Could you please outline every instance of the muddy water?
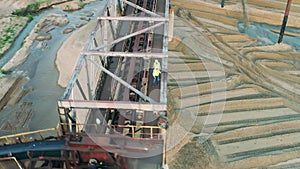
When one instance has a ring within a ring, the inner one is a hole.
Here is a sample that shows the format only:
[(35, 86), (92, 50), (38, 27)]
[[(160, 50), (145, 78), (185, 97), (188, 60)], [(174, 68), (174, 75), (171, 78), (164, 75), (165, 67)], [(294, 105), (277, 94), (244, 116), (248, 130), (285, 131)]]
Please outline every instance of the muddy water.
[[(29, 124), (29, 130), (35, 130), (56, 127), (59, 121), (57, 107), (57, 100), (63, 95), (64, 89), (57, 85), (58, 76), (58, 72), (55, 66), (56, 53), (62, 44), (71, 34), (63, 34), (62, 32), (65, 28), (72, 27), (76, 29), (74, 25), (81, 23), (87, 23), (88, 21), (79, 19), (82, 17), (88, 17), (92, 20), (94, 19), (102, 13), (105, 1), (97, 1), (86, 5), (83, 9), (72, 12), (65, 12), (59, 9), (53, 9), (45, 11), (34, 19), (22, 33), (16, 41), (15, 46), (12, 50), (16, 50), (25, 37), (32, 29), (37, 21), (47, 14), (52, 13), (65, 14), (70, 22), (65, 26), (61, 27), (57, 27), (49, 32), (53, 36), (51, 40), (40, 42), (36, 41), (31, 48), (29, 57), (25, 62), (13, 71), (22, 71), (30, 80), (26, 83), (24, 87), (31, 90), (26, 96), (22, 98), (21, 102), (32, 102), (32, 108), (33, 116)], [(8, 60), (15, 51), (10, 51), (1, 59), (0, 64)], [(92, 17), (88, 16), (91, 12), (95, 14)], [(89, 36), (88, 32), (86, 36)]]
[[(273, 45), (277, 43), (279, 36), (279, 34), (277, 33), (272, 32), (272, 30), (279, 30), (280, 32), (281, 26), (275, 26), (262, 23), (248, 23), (245, 29), (244, 27), (244, 23), (240, 23), (238, 26), (240, 32), (243, 33), (247, 34), (252, 37), (259, 40), (259, 45)], [(288, 44), (294, 47), (296, 51), (300, 51), (300, 37), (284, 35), (282, 43)], [(285, 32), (288, 32), (300, 34), (300, 30), (295, 28), (287, 27), (286, 26)]]

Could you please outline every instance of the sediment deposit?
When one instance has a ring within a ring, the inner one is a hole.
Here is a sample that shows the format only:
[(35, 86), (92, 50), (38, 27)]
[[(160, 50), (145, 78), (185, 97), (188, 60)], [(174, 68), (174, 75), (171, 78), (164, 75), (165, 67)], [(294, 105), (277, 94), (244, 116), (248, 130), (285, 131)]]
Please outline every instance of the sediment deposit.
[[(299, 155), (298, 149), (300, 141), (298, 123), (300, 117), (299, 74), (299, 54), (294, 47), (286, 44), (277, 44), (265, 46), (260, 45), (258, 40), (238, 31), (237, 26), (239, 22), (259, 22), (277, 25), (281, 24), (286, 1), (274, 1), (274, 3), (247, 1), (246, 7), (247, 19), (243, 15), (242, 6), (239, 1), (229, 1), (222, 9), (219, 3), (207, 1), (193, 1), (189, 3), (179, 0), (174, 0), (172, 3), (176, 14), (174, 28), (174, 37), (169, 47), (169, 96), (172, 100), (171, 111), (176, 112), (170, 116), (173, 123), (168, 138), (178, 138), (169, 140), (169, 151), (168, 160), (171, 168), (220, 168), (236, 169), (249, 168), (261, 168), (272, 167), (276, 168), (299, 167), (298, 159)], [(291, 27), (299, 27), (299, 5), (300, 1), (294, 1), (288, 23)], [(197, 146), (198, 152), (193, 149)], [(186, 158), (179, 154), (185, 154)], [(177, 121), (180, 117), (181, 123)]]

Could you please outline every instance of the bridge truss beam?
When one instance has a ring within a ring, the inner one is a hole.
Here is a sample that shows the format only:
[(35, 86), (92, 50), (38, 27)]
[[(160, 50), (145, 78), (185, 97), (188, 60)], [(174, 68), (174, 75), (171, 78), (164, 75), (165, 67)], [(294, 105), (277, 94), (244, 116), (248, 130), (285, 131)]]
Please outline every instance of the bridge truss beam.
[[(106, 11), (104, 11), (103, 16), (97, 18), (98, 20), (97, 24), (94, 30), (90, 35), (89, 41), (81, 53), (80, 57), (63, 96), (58, 102), (58, 105), (60, 117), (62, 123), (77, 123), (77, 116), (73, 115), (71, 110), (78, 106), (78, 108), (88, 109), (97, 108), (117, 108), (125, 108), (127, 103), (119, 102), (110, 103), (110, 101), (103, 101), (95, 100), (96, 96), (96, 92), (102, 77), (109, 72), (106, 68), (109, 63), (107, 59), (109, 57), (141, 57), (145, 59), (156, 58), (162, 58), (162, 70), (160, 96), (159, 102), (156, 103), (152, 101), (151, 104), (135, 104), (129, 103), (129, 109), (137, 110), (140, 109), (157, 111), (155, 110), (166, 111), (166, 103), (167, 101), (166, 96), (167, 76), (168, 38), (168, 24), (169, 2), (168, 0), (166, 2), (165, 13), (161, 14), (155, 13), (135, 4), (125, 0), (121, 0), (120, 2), (134, 7), (135, 8), (148, 14), (148, 17), (140, 16), (108, 16), (111, 14), (115, 14), (117, 13), (108, 11), (117, 5), (110, 2), (107, 3)], [(159, 27), (163, 27), (164, 32), (161, 33), (163, 37), (163, 48), (161, 52), (144, 51), (140, 52), (115, 52), (110, 50), (113, 45), (129, 38), (134, 37), (146, 32), (152, 32)], [(150, 26), (133, 32), (132, 33), (121, 37), (115, 38), (114, 33), (117, 29), (117, 22), (134, 22), (137, 21), (148, 22)], [(151, 97), (141, 95), (140, 91), (134, 89), (134, 87), (127, 83), (121, 83), (132, 90), (137, 94), (151, 101)], [(117, 75), (109, 75), (114, 79), (120, 82), (120, 80)], [(109, 21), (111, 26), (112, 31), (108, 29), (108, 25)], [(77, 92), (77, 96), (73, 95)], [(113, 6), (108, 6), (110, 4)], [(101, 37), (99, 41), (99, 36)]]

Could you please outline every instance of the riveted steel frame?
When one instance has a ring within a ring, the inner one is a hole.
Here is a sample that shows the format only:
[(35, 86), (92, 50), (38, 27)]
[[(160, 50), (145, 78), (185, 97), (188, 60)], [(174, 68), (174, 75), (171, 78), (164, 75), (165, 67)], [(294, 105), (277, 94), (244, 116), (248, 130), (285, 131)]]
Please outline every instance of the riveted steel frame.
[[(111, 2), (113, 1), (108, 1), (103, 16), (97, 18), (97, 24), (90, 36), (86, 46), (81, 53), (68, 85), (65, 90), (63, 97), (58, 102), (58, 106), (61, 122), (66, 123), (76, 123), (76, 118), (74, 119), (71, 114), (71, 109), (76, 108), (80, 109), (105, 108), (128, 109), (127, 103), (131, 105), (130, 109), (136, 110), (155, 111), (166, 111), (166, 90), (167, 78), (168, 36), (168, 18), (169, 4), (168, 0), (166, 2), (165, 14), (158, 14), (125, 0), (121, 0), (120, 2), (131, 6), (146, 13), (148, 15), (143, 17), (135, 16), (111, 16), (110, 14), (116, 14), (116, 12), (110, 12), (107, 10), (113, 9), (108, 5), (117, 6)], [(160, 94), (160, 98), (158, 103), (129, 84), (107, 69), (107, 56), (114, 57), (142, 57), (147, 59), (152, 58), (162, 58), (162, 76)], [(127, 39), (153, 30), (159, 27), (163, 27), (164, 32), (162, 32), (163, 38), (163, 47), (162, 52), (153, 53), (148, 51), (142, 52), (115, 52), (110, 50), (111, 47), (117, 43)], [(104, 73), (136, 93), (142, 98), (150, 102), (144, 103), (138, 103), (102, 100), (95, 100), (95, 92), (97, 89), (97, 83), (95, 82), (101, 80), (94, 77), (101, 77)], [(116, 38), (113, 35), (117, 29), (116, 24), (111, 24), (111, 31), (108, 27), (110, 21), (117, 22), (140, 21), (152, 23), (147, 27), (124, 36)], [(73, 94), (76, 91), (80, 97), (74, 98)], [(71, 127), (63, 129), (68, 131), (73, 129)], [(83, 81), (79, 76), (86, 76)], [(99, 41), (99, 34), (102, 38)], [(111, 39), (108, 37), (114, 37)], [(87, 73), (81, 73), (85, 71)]]

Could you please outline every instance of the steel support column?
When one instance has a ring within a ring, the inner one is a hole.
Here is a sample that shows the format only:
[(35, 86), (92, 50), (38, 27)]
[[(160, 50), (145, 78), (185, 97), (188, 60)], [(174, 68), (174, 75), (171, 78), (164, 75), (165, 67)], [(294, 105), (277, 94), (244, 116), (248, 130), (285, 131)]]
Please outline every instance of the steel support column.
[[(166, 58), (162, 58), (162, 71), (161, 75), (164, 80), (163, 79), (161, 83), (160, 94), (160, 102), (163, 103), (167, 103), (167, 76), (168, 78), (167, 70), (168, 66), (167, 65), (167, 60)], [(167, 19), (164, 24), (164, 29), (163, 44), (163, 48), (162, 53), (167, 54), (168, 52), (168, 35), (169, 23)], [(169, 18), (169, 2), (170, 1), (166, 0), (165, 13), (165, 18)]]

